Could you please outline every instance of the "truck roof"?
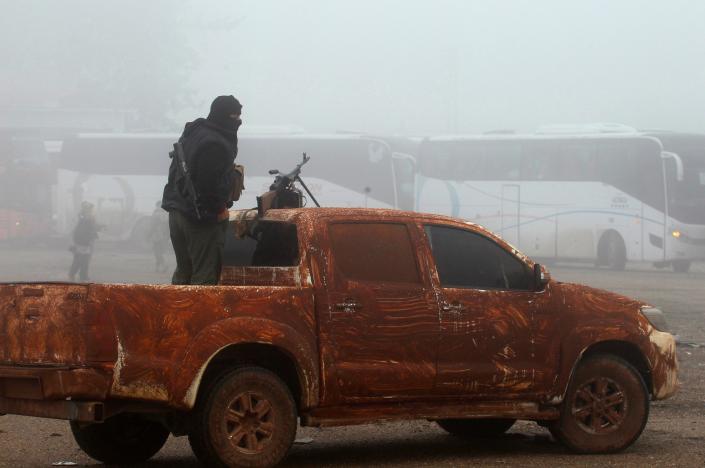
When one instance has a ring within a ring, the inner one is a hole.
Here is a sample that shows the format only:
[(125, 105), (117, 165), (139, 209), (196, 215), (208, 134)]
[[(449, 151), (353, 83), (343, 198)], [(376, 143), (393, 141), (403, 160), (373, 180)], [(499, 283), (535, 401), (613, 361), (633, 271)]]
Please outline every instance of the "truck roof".
[(463, 219), (442, 215), (392, 209), (374, 208), (319, 207), (311, 208), (275, 209), (268, 210), (261, 220), (267, 221), (295, 223), (302, 220), (313, 221), (317, 218), (326, 217), (335, 217), (343, 220), (347, 218), (358, 221), (367, 218), (371, 220), (383, 220), (387, 218), (397, 219), (402, 218), (423, 222), (456, 223), (462, 223), (470, 227), (474, 230), (494, 239), (528, 262), (533, 263), (533, 261), (515, 247), (491, 231), (475, 223)]
[(322, 217), (328, 217), (349, 218), (358, 220), (368, 218), (377, 220), (387, 218), (407, 218), (417, 220), (424, 222), (460, 222), (473, 227), (490, 235), (496, 237), (493, 233), (480, 225), (466, 220), (443, 215), (391, 209), (379, 208), (359, 208), (337, 207), (310, 207), (304, 208), (272, 209), (266, 212), (262, 220), (270, 221), (289, 222), (296, 222), (302, 219), (312, 220)]

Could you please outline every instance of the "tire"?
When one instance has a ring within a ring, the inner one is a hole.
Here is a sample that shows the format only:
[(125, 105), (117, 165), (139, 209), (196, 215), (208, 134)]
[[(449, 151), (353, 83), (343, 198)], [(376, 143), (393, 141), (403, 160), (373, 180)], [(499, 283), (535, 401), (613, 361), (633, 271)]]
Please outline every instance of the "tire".
[(626, 252), (626, 246), (620, 234), (615, 231), (609, 231), (604, 234), (601, 240), (602, 247), (600, 250), (600, 257), (598, 260), (598, 264), (605, 265), (612, 270), (621, 271), (625, 269), (627, 259)]
[(295, 402), (286, 384), (272, 372), (258, 367), (246, 367), (224, 373), (202, 396), (194, 414), (194, 422), (189, 434), (189, 441), (196, 456), (206, 467), (271, 467), (282, 461), (293, 443), (297, 428), (297, 414)]
[(140, 414), (128, 413), (121, 413), (105, 420), (105, 422), (86, 425), (82, 425), (74, 421), (70, 422), (71, 431), (79, 447), (92, 458), (107, 464), (129, 464), (143, 462), (155, 455), (164, 445), (169, 435), (168, 429), (158, 422), (149, 420)]
[(446, 431), (454, 436), (467, 437), (495, 437), (503, 434), (512, 427), (516, 420), (514, 419), (445, 419), (436, 421), (439, 426)]
[(691, 261), (687, 260), (674, 260), (672, 263), (672, 267), (674, 272), (679, 273), (687, 273), (689, 270), (691, 265)]
[(642, 377), (633, 366), (616, 356), (602, 354), (591, 357), (580, 363), (571, 380), (562, 406), (559, 420), (552, 422), (549, 428), (554, 437), (572, 450), (579, 453), (613, 453), (621, 451), (630, 446), (640, 435), (647, 421), (649, 413), (649, 393)]

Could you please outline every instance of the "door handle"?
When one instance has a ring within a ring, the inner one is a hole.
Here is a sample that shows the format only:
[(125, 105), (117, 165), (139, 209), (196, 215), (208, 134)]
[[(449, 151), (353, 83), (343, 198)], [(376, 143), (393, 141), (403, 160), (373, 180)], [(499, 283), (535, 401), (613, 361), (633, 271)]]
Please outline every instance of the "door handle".
[(465, 307), (459, 302), (447, 303), (449, 302), (445, 302), (441, 303), (441, 310), (444, 312), (461, 312), (465, 310)]
[(348, 313), (352, 313), (362, 308), (361, 304), (352, 299), (345, 299), (344, 302), (334, 304), (336, 309)]
[(41, 311), (39, 307), (28, 307), (26, 311), (24, 316), (25, 320), (32, 322), (37, 320), (41, 318)]

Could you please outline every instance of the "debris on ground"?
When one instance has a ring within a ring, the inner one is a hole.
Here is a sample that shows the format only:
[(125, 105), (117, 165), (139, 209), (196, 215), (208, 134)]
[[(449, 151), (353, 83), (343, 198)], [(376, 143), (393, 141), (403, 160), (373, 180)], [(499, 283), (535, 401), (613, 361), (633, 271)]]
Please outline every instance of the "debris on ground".
[(312, 443), (314, 440), (314, 439), (310, 437), (307, 437), (303, 438), (297, 439), (294, 441), (294, 445), (295, 444), (303, 445)]

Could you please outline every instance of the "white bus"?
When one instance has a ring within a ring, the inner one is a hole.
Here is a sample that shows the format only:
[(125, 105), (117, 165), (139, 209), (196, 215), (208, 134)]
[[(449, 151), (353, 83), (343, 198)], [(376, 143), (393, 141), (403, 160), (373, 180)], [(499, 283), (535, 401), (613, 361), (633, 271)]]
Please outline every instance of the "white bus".
[(529, 255), (543, 260), (590, 261), (616, 269), (623, 269), (627, 261), (651, 262), (658, 267), (670, 265), (677, 271), (687, 271), (692, 261), (705, 259), (705, 136), (686, 138), (678, 134), (648, 134), (635, 132), (618, 134), (581, 134), (489, 135), (434, 137), (423, 140), (419, 145), (416, 190), (416, 209), (462, 217), (488, 227)]
[[(307, 134), (244, 134), (239, 137), (239, 153), (236, 161), (245, 166), (245, 191), (234, 207), (240, 209), (256, 207), (256, 197), (266, 191), (273, 180), (270, 169), (290, 171), (300, 160), (305, 151), (312, 159), (302, 170), (302, 178), (322, 206), (349, 207), (413, 208), (414, 161), (404, 144), (405, 140), (348, 134), (311, 135)], [(95, 203), (98, 222), (106, 226), (102, 238), (140, 240), (145, 238), (149, 223), (149, 217), (161, 199), (170, 161), (168, 154), (179, 134), (80, 134), (75, 137), (64, 140), (60, 155), (56, 158), (57, 182), (54, 191), (56, 221), (60, 232), (65, 234), (71, 232), (82, 200)]]

